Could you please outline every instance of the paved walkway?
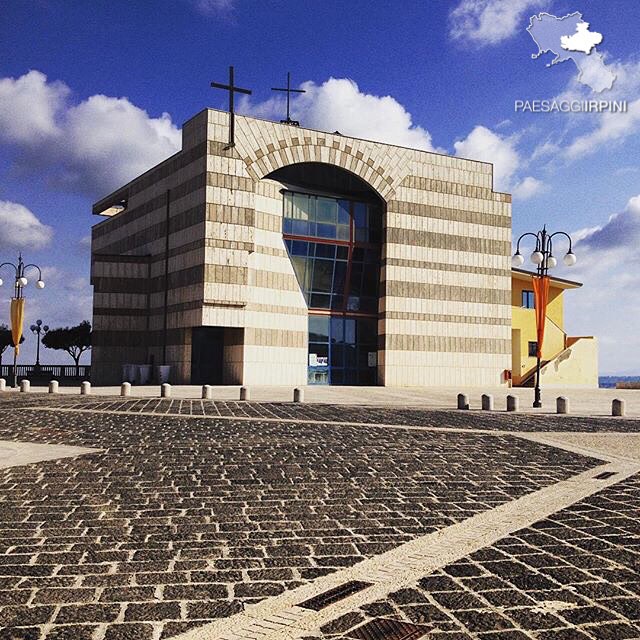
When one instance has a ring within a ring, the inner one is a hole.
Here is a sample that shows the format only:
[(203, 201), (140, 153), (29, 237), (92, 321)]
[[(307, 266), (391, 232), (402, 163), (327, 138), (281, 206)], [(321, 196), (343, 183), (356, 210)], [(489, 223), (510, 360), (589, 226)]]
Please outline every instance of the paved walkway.
[[(0, 639), (136, 640), (234, 638), (371, 637), (372, 629), (400, 623), (408, 638), (470, 639), (499, 638), (640, 638), (638, 609), (640, 542), (640, 420), (375, 407), (269, 403), (50, 396), (11, 393), (0, 396), (0, 454), (8, 461), (0, 471)], [(309, 609), (304, 602), (337, 586), (343, 594)], [(44, 456), (33, 460), (9, 457), (24, 445)], [(357, 580), (352, 594), (343, 586)]]
[[(481, 395), (486, 392), (494, 395), (496, 411), (504, 411), (506, 407), (506, 396), (510, 394), (519, 397), (522, 412), (543, 414), (556, 413), (555, 399), (561, 395), (569, 398), (572, 412), (579, 415), (607, 416), (611, 414), (611, 401), (615, 398), (625, 399), (627, 415), (640, 418), (640, 390), (592, 389), (542, 389), (543, 408), (534, 410), (531, 405), (533, 400), (533, 388), (463, 388), (457, 387), (429, 388), (347, 387), (325, 386), (308, 386), (304, 388), (306, 402), (334, 405), (355, 405), (435, 408), (448, 409), (456, 408), (457, 393), (465, 393), (469, 395), (472, 409), (480, 409)], [(257, 386), (250, 389), (252, 400), (260, 402), (292, 402), (294, 388), (278, 386)], [(201, 386), (181, 385), (172, 387), (172, 397), (180, 399), (197, 399), (201, 397)], [(234, 401), (239, 399), (239, 386), (220, 386), (213, 388), (213, 398), (218, 401)], [(159, 397), (159, 385), (149, 386), (133, 386), (131, 392), (135, 398)], [(92, 394), (100, 396), (120, 395), (120, 387), (93, 387)], [(60, 387), (60, 394), (79, 395), (79, 387)], [(33, 387), (31, 393), (46, 393), (47, 389), (43, 387)], [(18, 391), (12, 390), (7, 394), (14, 395)]]

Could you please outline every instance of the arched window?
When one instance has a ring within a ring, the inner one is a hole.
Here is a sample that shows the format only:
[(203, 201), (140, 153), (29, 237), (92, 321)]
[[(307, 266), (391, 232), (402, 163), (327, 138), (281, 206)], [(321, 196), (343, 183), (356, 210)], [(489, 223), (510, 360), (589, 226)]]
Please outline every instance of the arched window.
[(337, 167), (308, 163), (284, 168), (270, 176), (287, 185), (283, 191), (283, 236), (297, 278), (309, 310), (309, 347), (308, 380), (310, 384), (372, 385), (377, 383), (377, 326), (382, 234), (383, 203), (371, 188), (358, 178)]

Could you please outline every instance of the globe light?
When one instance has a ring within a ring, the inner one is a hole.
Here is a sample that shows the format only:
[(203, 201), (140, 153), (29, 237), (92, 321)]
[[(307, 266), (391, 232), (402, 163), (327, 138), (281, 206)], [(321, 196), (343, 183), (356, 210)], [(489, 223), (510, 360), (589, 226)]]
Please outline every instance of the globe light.
[(547, 259), (547, 267), (549, 268), (553, 268), (557, 266), (557, 260), (553, 255), (549, 255)]
[(17, 279), (17, 284), (22, 287), (26, 286), (28, 283), (28, 281), (26, 277), (23, 276)]
[(517, 268), (523, 265), (525, 260), (523, 256), (518, 252), (512, 256), (512, 266)]
[(35, 332), (37, 330), (37, 326), (32, 324), (30, 327), (30, 330)]
[(544, 255), (539, 251), (535, 251), (531, 254), (530, 258), (532, 263), (536, 265), (540, 265), (543, 261), (544, 259)]
[(563, 260), (564, 264), (568, 267), (574, 266), (578, 260), (573, 252), (569, 251), (564, 257)]
[(44, 289), (45, 287), (45, 282), (41, 279), (36, 282), (36, 287), (39, 289)]
[(45, 333), (49, 331), (49, 327), (48, 325), (44, 325), (43, 329)]

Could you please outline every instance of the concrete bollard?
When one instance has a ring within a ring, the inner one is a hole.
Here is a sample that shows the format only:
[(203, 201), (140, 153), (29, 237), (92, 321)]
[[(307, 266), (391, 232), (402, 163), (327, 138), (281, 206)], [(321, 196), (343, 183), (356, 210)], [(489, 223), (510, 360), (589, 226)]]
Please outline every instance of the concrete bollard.
[(467, 395), (462, 393), (457, 395), (457, 408), (460, 410), (469, 410), (469, 400)]
[(0, 378), (0, 391), (5, 391), (6, 389), (6, 381), (4, 378)]
[(23, 379), (20, 383), (20, 392), (25, 392), (25, 393), (30, 391), (30, 381), (26, 379)]
[(569, 399), (563, 396), (559, 396), (556, 401), (556, 409), (558, 414), (570, 414), (570, 408)]
[(59, 385), (58, 381), (54, 380), (49, 381), (48, 393), (51, 394), (57, 394), (59, 389)]
[(240, 400), (242, 401), (246, 401), (250, 400), (250, 392), (249, 388), (243, 386), (243, 387), (240, 388)]
[(120, 396), (126, 397), (131, 395), (131, 383), (127, 382), (123, 382), (121, 385), (120, 392)]
[(300, 388), (294, 388), (293, 397), (293, 402), (296, 403), (303, 403), (304, 401), (304, 389)]
[(83, 381), (81, 384), (80, 391), (81, 395), (89, 395), (91, 392), (91, 383), (87, 381)]
[(171, 385), (168, 383), (163, 383), (160, 388), (160, 397), (163, 398), (167, 398), (171, 397)]
[(620, 399), (614, 399), (612, 402), (612, 416), (625, 416), (625, 401)]
[(494, 399), (492, 395), (486, 394), (481, 395), (481, 404), (482, 410), (489, 411), (493, 411), (494, 407)]
[(511, 395), (507, 395), (506, 400), (506, 410), (509, 412), (519, 412), (519, 398), (515, 396)]
[(213, 389), (211, 385), (203, 385), (202, 388), (201, 398), (204, 399), (211, 400), (213, 397)]

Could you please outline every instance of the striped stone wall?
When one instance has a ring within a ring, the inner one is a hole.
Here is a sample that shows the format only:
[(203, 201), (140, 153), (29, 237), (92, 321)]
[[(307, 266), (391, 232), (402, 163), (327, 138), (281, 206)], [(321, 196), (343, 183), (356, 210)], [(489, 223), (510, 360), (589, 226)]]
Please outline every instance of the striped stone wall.
[[(492, 167), (488, 164), (236, 116), (236, 146), (228, 149), (228, 113), (206, 109), (183, 126), (183, 151), (95, 205), (98, 210), (127, 196), (128, 210), (95, 226), (93, 237), (95, 301), (94, 321), (100, 344), (94, 351), (94, 367), (115, 369), (122, 356), (123, 332), (141, 336), (142, 306), (148, 305), (148, 353), (159, 361), (158, 339), (163, 329), (165, 216), (166, 190), (171, 192), (169, 280), (170, 364), (175, 366), (176, 382), (190, 381), (190, 328), (201, 325), (233, 328), (224, 345), (225, 381), (248, 384), (305, 384), (307, 357), (307, 310), (282, 239), (282, 185), (265, 177), (283, 166), (300, 162), (332, 163), (365, 179), (386, 203), (380, 302), (378, 373), (380, 384), (399, 386), (500, 383), (503, 370), (511, 368), (510, 269), (511, 197), (492, 190)], [(99, 254), (145, 257), (147, 290), (128, 300), (126, 277)]]
[[(201, 325), (205, 251), (204, 234), (205, 217), (204, 192), (207, 179), (206, 166), (206, 142), (203, 138), (198, 144), (193, 144), (94, 205), (95, 212), (124, 200), (128, 201), (126, 210), (95, 225), (92, 230), (92, 283), (94, 287), (92, 377), (96, 384), (118, 384), (122, 379), (121, 368), (124, 363), (149, 363), (162, 364), (163, 348), (166, 339), (166, 363), (172, 366), (176, 379), (186, 379), (190, 374), (190, 327)], [(165, 259), (168, 263), (167, 327), (165, 332)], [(167, 200), (169, 203), (169, 218), (167, 227)], [(167, 253), (167, 229), (169, 237)]]

